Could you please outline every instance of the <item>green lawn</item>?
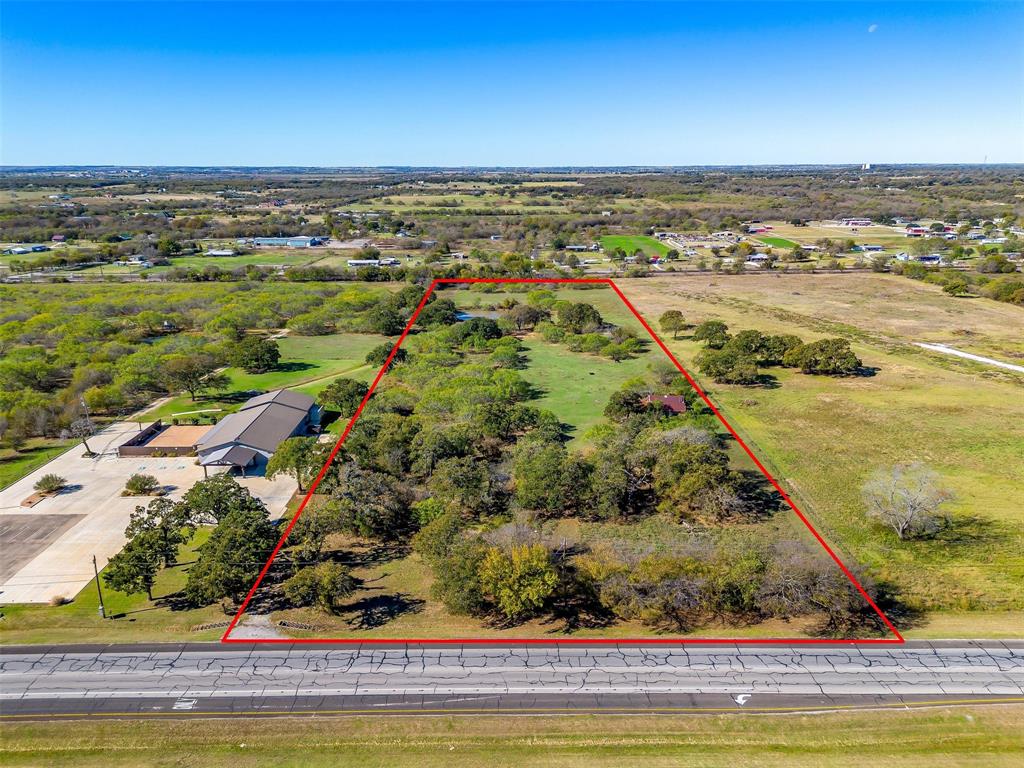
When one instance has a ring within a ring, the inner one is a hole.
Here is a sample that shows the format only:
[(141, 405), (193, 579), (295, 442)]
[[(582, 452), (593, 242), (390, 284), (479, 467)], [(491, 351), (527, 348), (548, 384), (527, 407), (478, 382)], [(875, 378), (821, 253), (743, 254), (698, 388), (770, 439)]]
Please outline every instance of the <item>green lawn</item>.
[(790, 249), (796, 248), (799, 244), (793, 241), (780, 237), (764, 236), (760, 236), (756, 239), (766, 244), (775, 247)]
[(618, 248), (622, 248), (629, 256), (638, 249), (642, 250), (649, 256), (662, 256), (671, 250), (667, 245), (653, 238), (645, 236), (631, 236), (609, 235), (600, 238), (600, 243), (606, 254), (611, 252)]
[(367, 715), (338, 718), (258, 718), (239, 716), (216, 719), (126, 720), (4, 723), (0, 728), (0, 763), (10, 766), (74, 765), (78, 768), (124, 768), (140, 766), (174, 766), (307, 768), (357, 766), (377, 767), (458, 768), (464, 766), (590, 768), (642, 765), (657, 768), (712, 765), (781, 767), (847, 768), (870, 760), (881, 765), (911, 768), (942, 766), (1016, 766), (1024, 746), (1024, 706), (1005, 705), (800, 715), (780, 717), (729, 715), (681, 716), (677, 715), (484, 716), (402, 717)]
[(281, 356), (278, 369), (262, 374), (250, 374), (230, 367), (226, 372), (231, 381), (227, 394), (202, 397), (194, 402), (186, 395), (177, 397), (157, 409), (146, 414), (146, 418), (170, 418), (173, 414), (197, 410), (220, 408), (225, 411), (234, 410), (246, 397), (244, 393), (252, 390), (265, 391), (280, 388), (295, 388), (314, 396), (334, 378), (342, 374), (363, 379), (376, 373), (365, 362), (365, 356), (372, 349), (385, 341), (383, 337), (370, 334), (343, 333), (324, 336), (288, 336), (278, 340)]
[(179, 591), (184, 585), (188, 568), (196, 556), (196, 548), (208, 538), (211, 529), (199, 529), (193, 540), (180, 548), (177, 566), (159, 571), (153, 591), (157, 603), (150, 603), (145, 594), (125, 595), (104, 587), (103, 592), (107, 614), (116, 618), (102, 619), (99, 614), (99, 600), (94, 579), (70, 603), (57, 607), (41, 604), (6, 605), (0, 609), (4, 619), (0, 622), (0, 641), (4, 644), (35, 643), (120, 642), (167, 640), (192, 641), (220, 639), (224, 628), (192, 632), (195, 626), (229, 620), (218, 605), (186, 610), (176, 610), (161, 604), (160, 599)]
[(4, 488), (37, 469), (65, 451), (77, 441), (64, 441), (48, 438), (36, 438), (29, 440), (18, 452), (10, 449), (0, 449), (0, 488)]

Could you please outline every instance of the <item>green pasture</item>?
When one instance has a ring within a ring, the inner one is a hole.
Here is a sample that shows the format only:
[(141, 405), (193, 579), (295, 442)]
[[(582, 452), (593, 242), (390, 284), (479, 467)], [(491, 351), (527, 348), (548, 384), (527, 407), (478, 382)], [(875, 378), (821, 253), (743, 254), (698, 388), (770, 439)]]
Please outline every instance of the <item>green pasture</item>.
[[(846, 378), (807, 376), (790, 369), (766, 369), (776, 381), (771, 387), (742, 387), (716, 384), (701, 377), (691, 362), (702, 347), (685, 336), (665, 341), (708, 390), (723, 412), (772, 471), (791, 491), (820, 531), (849, 561), (867, 567), (878, 580), (892, 584), (909, 606), (941, 612), (907, 621), (906, 628), (935, 636), (944, 623), (970, 635), (998, 633), (999, 620), (980, 623), (975, 633), (955, 613), (987, 611), (1020, 629), (1024, 597), (1024, 511), (1017, 499), (1024, 498), (1024, 464), (1019, 460), (1024, 439), (1024, 401), (1019, 380), (973, 363), (964, 364), (928, 354), (887, 334), (886, 322), (906, 331), (909, 317), (939, 315), (932, 299), (960, 308), (963, 304), (922, 287), (893, 283), (899, 296), (845, 312), (845, 323), (833, 319), (832, 284), (839, 287), (843, 277), (817, 284), (806, 278), (716, 280), (713, 293), (654, 280), (622, 286), (652, 320), (666, 308), (677, 308), (693, 323), (712, 318), (725, 320), (733, 331), (753, 328), (772, 333), (795, 333), (807, 340), (836, 335), (848, 337), (871, 375)], [(874, 470), (918, 461), (935, 470), (956, 498), (949, 506), (955, 525), (933, 540), (900, 542), (891, 531), (867, 519), (860, 489)], [(994, 314), (1020, 312), (1012, 307), (976, 299), (982, 318), (976, 327), (988, 329), (985, 309), (992, 304)], [(993, 324), (988, 343), (1000, 343), (1002, 330)], [(899, 301), (904, 314), (892, 316), (892, 301)], [(876, 297), (886, 291), (887, 279), (874, 288)], [(779, 305), (794, 306), (799, 300), (800, 312)]]

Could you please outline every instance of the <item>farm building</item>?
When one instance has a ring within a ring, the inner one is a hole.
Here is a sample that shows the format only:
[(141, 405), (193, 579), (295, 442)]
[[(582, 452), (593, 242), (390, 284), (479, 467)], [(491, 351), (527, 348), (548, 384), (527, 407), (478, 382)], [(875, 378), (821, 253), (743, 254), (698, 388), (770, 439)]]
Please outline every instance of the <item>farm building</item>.
[(266, 460), (285, 439), (304, 434), (319, 422), (319, 410), (312, 397), (286, 389), (280, 389), (251, 398), (236, 412), (225, 417), (195, 444), (200, 464), (204, 466), (231, 466), (243, 469)]

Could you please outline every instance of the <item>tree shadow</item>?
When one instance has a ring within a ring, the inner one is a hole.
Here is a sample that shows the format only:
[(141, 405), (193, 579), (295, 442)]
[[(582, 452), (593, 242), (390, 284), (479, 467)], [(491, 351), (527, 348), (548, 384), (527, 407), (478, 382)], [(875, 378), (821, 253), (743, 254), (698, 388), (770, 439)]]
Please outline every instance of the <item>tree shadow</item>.
[(270, 370), (274, 372), (286, 372), (284, 373), (300, 372), (316, 368), (315, 364), (297, 361), (291, 361), (283, 363), (279, 363)]
[(324, 562), (331, 561), (352, 569), (369, 567), (382, 565), (408, 557), (411, 551), (409, 544), (399, 543), (393, 544), (380, 544), (374, 545), (364, 550), (337, 550), (323, 554), (319, 561)]
[(411, 597), (405, 593), (398, 592), (389, 594), (371, 596), (362, 598), (342, 609), (347, 612), (353, 611), (359, 614), (348, 621), (349, 625), (356, 630), (368, 630), (380, 627), (404, 615), (422, 612), (425, 600)]
[(991, 544), (1005, 538), (1007, 532), (999, 522), (989, 519), (974, 515), (954, 515), (950, 520), (948, 525), (938, 532), (931, 540), (939, 543), (946, 547), (964, 547)]
[(772, 374), (762, 372), (757, 375), (756, 382), (752, 386), (762, 389), (772, 390), (777, 389), (781, 386), (779, 383), (777, 378)]
[(849, 375), (853, 377), (858, 377), (867, 378), (874, 377), (881, 369), (875, 366), (861, 366)]

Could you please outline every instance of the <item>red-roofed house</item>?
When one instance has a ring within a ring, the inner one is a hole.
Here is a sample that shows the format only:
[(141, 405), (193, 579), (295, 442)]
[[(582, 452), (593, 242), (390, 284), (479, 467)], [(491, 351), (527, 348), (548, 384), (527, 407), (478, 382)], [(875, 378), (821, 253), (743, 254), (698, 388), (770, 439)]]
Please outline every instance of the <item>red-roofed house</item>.
[(644, 397), (642, 401), (645, 405), (658, 405), (664, 409), (674, 414), (678, 414), (685, 413), (687, 409), (686, 403), (683, 397), (678, 395), (665, 395), (651, 394)]

